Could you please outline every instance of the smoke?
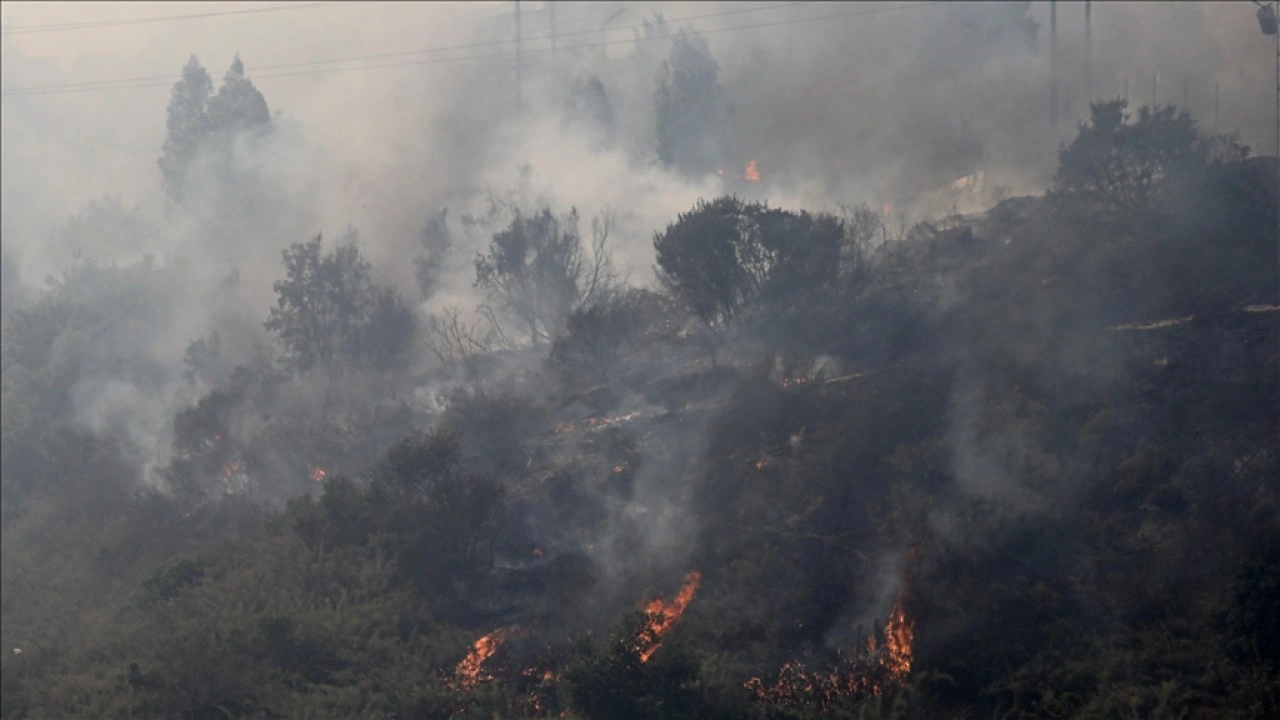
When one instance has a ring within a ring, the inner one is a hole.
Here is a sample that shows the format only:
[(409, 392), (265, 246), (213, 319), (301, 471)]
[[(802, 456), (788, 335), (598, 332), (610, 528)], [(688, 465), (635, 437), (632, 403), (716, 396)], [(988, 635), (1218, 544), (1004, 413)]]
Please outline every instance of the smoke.
[[(657, 3), (624, 13), (622, 5), (560, 4), (557, 15), (563, 37), (552, 54), (540, 9), (524, 2), (525, 57), (517, 90), (515, 62), (503, 44), (392, 57), (402, 51), (506, 41), (515, 29), (508, 5), (350, 5), (230, 20), (4, 37), (3, 86), (7, 89), (119, 78), (174, 76), (193, 52), (216, 79), (237, 52), (275, 115), (273, 131), (197, 157), (189, 173), (190, 196), (180, 207), (165, 203), (155, 162), (164, 138), (168, 86), (6, 96), (3, 105), (4, 305), (23, 301), (22, 289), (64, 269), (77, 253), (128, 268), (148, 255), (168, 281), (146, 285), (146, 304), (157, 311), (149, 323), (106, 330), (114, 350), (101, 352), (70, 394), (78, 422), (96, 431), (124, 434), (151, 465), (164, 463), (174, 417), (198, 395), (182, 378), (182, 358), (190, 341), (218, 332), (224, 355), (239, 363), (272, 342), (263, 329), (286, 247), (323, 233), (329, 246), (350, 226), (377, 279), (417, 299), (413, 262), (424, 217), (446, 206), (457, 240), (436, 294), (418, 309), (478, 304), (472, 259), (516, 209), (615, 213), (613, 259), (634, 285), (652, 285), (652, 235), (699, 199), (734, 191), (784, 207), (819, 210), (862, 201), (919, 218), (986, 208), (996, 192), (1039, 193), (1053, 173), (1058, 145), (1088, 113), (1083, 87), (1083, 10), (1060, 6), (1058, 42), (1062, 116), (1049, 126), (1047, 10), (1044, 3), (810, 4), (767, 10), (747, 4)], [(1156, 73), (1158, 101), (1186, 102), (1202, 125), (1240, 133), (1247, 144), (1269, 148), (1270, 48), (1257, 39), (1249, 7), (1210, 3), (1095, 3), (1092, 82), (1098, 98), (1119, 96), (1128, 77), (1131, 99), (1148, 103), (1150, 77)], [(604, 521), (590, 537), (575, 538), (613, 581), (636, 552), (678, 568), (698, 529), (681, 494), (680, 479), (703, 459), (708, 415), (636, 454), (629, 492), (604, 496)], [(705, 32), (730, 107), (721, 137), (732, 159), (724, 176), (690, 177), (664, 167), (657, 160), (653, 101), (658, 72), (676, 28)], [(960, 491), (976, 498), (1000, 498), (1018, 513), (1042, 507), (1052, 494), (1033, 483), (1049, 474), (1029, 423), (1034, 407), (990, 408), (980, 380), (961, 384), (949, 406), (951, 465)], [(276, 400), (281, 416), (331, 416), (386, 388), (353, 376), (321, 386), (295, 379)], [(587, 76), (599, 79), (616, 124), (609, 142), (564, 120), (573, 86)], [(423, 416), (439, 414), (454, 380), (409, 383), (405, 394)], [(235, 436), (247, 447), (277, 422), (247, 412), (236, 419)], [(12, 4), (17, 25), (62, 21), (55, 6)], [(867, 604), (881, 618), (898, 586), (884, 578)], [(634, 30), (640, 13), (665, 17), (665, 32)], [(744, 186), (741, 168), (754, 159), (762, 182)], [(299, 472), (290, 458), (270, 459), (280, 474)], [(652, 412), (640, 403), (622, 403), (610, 413)], [(383, 57), (309, 66), (328, 57)], [(937, 529), (953, 533), (958, 523), (943, 513)], [(810, 374), (837, 374), (820, 359)], [(900, 578), (900, 562), (889, 562), (887, 578)], [(508, 366), (527, 369), (535, 364), (523, 357)]]

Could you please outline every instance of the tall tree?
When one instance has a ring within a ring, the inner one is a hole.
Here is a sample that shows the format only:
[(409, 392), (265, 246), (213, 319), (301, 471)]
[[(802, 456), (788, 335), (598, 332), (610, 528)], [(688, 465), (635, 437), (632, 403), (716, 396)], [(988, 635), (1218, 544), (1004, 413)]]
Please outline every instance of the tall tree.
[(699, 35), (681, 31), (675, 38), (668, 58), (661, 67), (655, 99), (657, 142), (657, 154), (664, 164), (689, 174), (703, 174), (724, 166), (726, 158), (723, 137), (723, 128), (726, 115), (723, 90), (718, 79), (719, 68), (705, 39)]
[(227, 136), (270, 126), (271, 118), (268, 106), (263, 96), (246, 76), (243, 64), (237, 54), (224, 77), (223, 83), (207, 105), (208, 124), (212, 132), (220, 136)]
[(612, 144), (615, 131), (615, 124), (613, 111), (607, 91), (599, 79), (594, 74), (577, 81), (570, 90), (566, 103), (563, 125), (566, 129), (584, 132), (591, 137), (596, 145), (606, 147)]
[(212, 92), (212, 80), (196, 56), (192, 55), (183, 69), (182, 79), (173, 87), (167, 113), (167, 135), (158, 164), (163, 176), (163, 186), (167, 194), (176, 201), (182, 201), (184, 193), (184, 182), (186, 171), (208, 131), (206, 112)]

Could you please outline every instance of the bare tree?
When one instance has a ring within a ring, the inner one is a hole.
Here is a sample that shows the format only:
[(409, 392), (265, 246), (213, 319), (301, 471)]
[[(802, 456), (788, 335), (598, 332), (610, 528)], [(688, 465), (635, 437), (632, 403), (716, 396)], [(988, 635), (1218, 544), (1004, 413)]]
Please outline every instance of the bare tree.
[(483, 330), (480, 322), (469, 322), (462, 318), (462, 306), (452, 305), (444, 308), (440, 313), (432, 315), (426, 322), (424, 338), (427, 347), (444, 366), (452, 366), (489, 351), (492, 343)]

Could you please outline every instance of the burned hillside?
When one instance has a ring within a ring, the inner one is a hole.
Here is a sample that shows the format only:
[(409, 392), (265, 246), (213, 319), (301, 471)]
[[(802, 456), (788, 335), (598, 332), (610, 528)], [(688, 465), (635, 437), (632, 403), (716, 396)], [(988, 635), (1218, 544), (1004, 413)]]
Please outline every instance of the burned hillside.
[[(655, 17), (634, 29), (635, 45), (666, 37), (669, 52), (630, 56), (638, 67), (565, 65), (531, 86), (526, 128), (560, 127), (564, 161), (521, 166), (516, 181), (419, 192), (410, 211), (381, 205), (338, 223), (281, 174), (307, 145), (237, 55), (218, 89), (194, 56), (172, 91), (156, 178), (162, 213), (108, 196), (69, 219), (50, 242), (93, 250), (96, 236), (172, 243), (134, 263), (86, 251), (42, 287), (4, 288), (0, 717), (245, 718), (314, 717), (439, 718), (1256, 718), (1280, 709), (1280, 218), (1280, 158), (1260, 155), (1174, 106), (1095, 101), (1030, 195), (985, 183), (984, 156), (999, 135), (975, 122), (934, 147), (900, 148), (894, 182), (834, 204), (774, 179), (775, 160), (746, 143), (760, 119), (732, 120), (760, 102), (734, 90), (740, 68), (697, 33)], [(997, 62), (969, 46), (975, 36), (1025, 59), (1038, 37), (1026, 3), (943, 16), (971, 19), (950, 40), (975, 65)], [(578, 151), (621, 178), (590, 205), (566, 201), (565, 183), (595, 183)], [(646, 77), (641, 99), (625, 82)]]

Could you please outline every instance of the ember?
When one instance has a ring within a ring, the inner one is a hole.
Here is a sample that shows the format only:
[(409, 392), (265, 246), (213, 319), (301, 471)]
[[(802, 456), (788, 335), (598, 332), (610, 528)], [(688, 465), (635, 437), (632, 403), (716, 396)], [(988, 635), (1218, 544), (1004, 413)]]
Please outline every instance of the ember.
[(747, 182), (759, 182), (761, 178), (757, 163), (755, 160), (749, 160), (746, 164), (744, 176), (744, 180)]
[(326, 471), (318, 467), (314, 467), (310, 472), (310, 479), (314, 482), (322, 482), (327, 475)]

